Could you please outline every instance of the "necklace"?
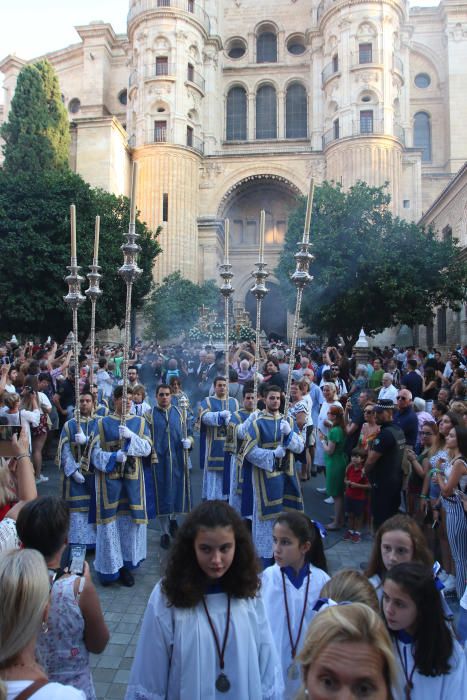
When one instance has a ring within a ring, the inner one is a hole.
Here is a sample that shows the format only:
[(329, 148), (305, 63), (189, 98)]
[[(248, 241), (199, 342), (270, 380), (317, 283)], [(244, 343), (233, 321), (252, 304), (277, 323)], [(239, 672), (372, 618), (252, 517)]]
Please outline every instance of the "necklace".
[(411, 700), (411, 692), (414, 686), (413, 681), (413, 676), (416, 669), (415, 662), (411, 671), (409, 675), (407, 667), (401, 653), (399, 646), (399, 642), (400, 641), (396, 640), (396, 646), (399, 658), (402, 668), (406, 682), (404, 690), (406, 700)]
[(305, 591), (304, 602), (297, 635), (295, 642), (293, 640), (292, 629), (287, 597), (285, 575), (281, 570), (282, 578), (284, 599), (288, 631), (290, 643), (292, 661), (287, 670), (287, 675), (290, 680), (298, 680), (299, 676), (299, 669), (297, 664), (295, 661), (296, 654), (302, 631), (306, 611), (310, 581), (310, 570), (308, 570), (306, 587)]
[(216, 680), (215, 685), (216, 689), (220, 692), (225, 693), (230, 689), (231, 685), (227, 675), (223, 672), (225, 663), (224, 658), (228, 635), (230, 624), (231, 601), (230, 594), (228, 594), (227, 615), (226, 625), (221, 648), (219, 640), (204, 598), (202, 600), (204, 608), (214, 639), (217, 652), (219, 659), (220, 673)]
[(41, 677), (45, 678), (47, 677), (43, 669), (37, 662), (33, 661), (28, 663), (18, 662), (19, 663), (10, 664), (2, 669), (8, 673), (8, 669), (13, 669), (17, 668), (28, 669), (32, 670), (41, 675)]

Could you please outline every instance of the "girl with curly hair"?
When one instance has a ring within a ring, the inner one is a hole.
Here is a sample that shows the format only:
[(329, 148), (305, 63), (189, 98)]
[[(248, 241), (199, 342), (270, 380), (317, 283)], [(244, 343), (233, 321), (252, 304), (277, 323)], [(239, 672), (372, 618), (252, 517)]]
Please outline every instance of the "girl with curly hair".
[(180, 529), (170, 552), (165, 577), (154, 587), (145, 613), (126, 696), (127, 700), (218, 700), (223, 697), (280, 700), (283, 692), (279, 663), (262, 599), (257, 595), (260, 586), (256, 556), (248, 530), (236, 511), (223, 501), (213, 500), (202, 503), (189, 514)]

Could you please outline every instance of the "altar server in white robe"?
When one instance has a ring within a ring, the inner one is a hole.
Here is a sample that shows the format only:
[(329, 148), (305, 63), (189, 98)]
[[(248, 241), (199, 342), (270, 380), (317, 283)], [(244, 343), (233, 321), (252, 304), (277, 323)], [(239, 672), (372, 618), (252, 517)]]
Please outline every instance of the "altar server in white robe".
[(296, 696), (301, 684), (300, 668), (296, 660), (304, 642), (308, 626), (316, 613), (313, 610), (322, 588), (330, 578), (326, 572), (327, 567), (320, 526), (312, 522), (305, 514), (298, 512), (284, 512), (275, 521), (273, 531), (274, 556), (275, 564), (265, 569), (261, 576), (262, 581), (261, 592), (278, 654), (281, 660), (281, 667), (285, 689), (284, 700), (293, 700)]
[(259, 585), (257, 562), (250, 536), (239, 515), (225, 501), (213, 500), (202, 503), (187, 516), (171, 549), (165, 575), (153, 590), (144, 617), (125, 700), (260, 700), (283, 700), (283, 689), (279, 664), (262, 598), (258, 595)]
[(399, 686), (394, 689), (394, 700), (449, 700), (467, 697), (467, 671), (466, 660), (463, 650), (454, 637), (446, 621), (440, 597), (430, 568), (416, 562), (397, 564), (387, 572), (383, 584), (383, 600), (382, 604), (385, 621), (392, 638), (399, 672)]

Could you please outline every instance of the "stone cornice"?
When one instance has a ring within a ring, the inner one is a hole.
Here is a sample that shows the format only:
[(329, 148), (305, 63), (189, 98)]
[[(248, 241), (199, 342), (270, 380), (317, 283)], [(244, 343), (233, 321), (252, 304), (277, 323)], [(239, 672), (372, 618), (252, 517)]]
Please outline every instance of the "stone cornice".
[(467, 160), (455, 176), (441, 192), (421, 218), (418, 223), (421, 226), (429, 224), (429, 220), (434, 218), (436, 210), (442, 211), (449, 202), (443, 202), (449, 194), (455, 195), (454, 191), (459, 185), (464, 186), (467, 182)]
[(19, 72), (22, 68), (28, 64), (28, 61), (20, 58), (15, 55), (9, 53), (0, 63), (0, 72), (6, 75), (8, 73), (13, 70), (17, 70)]
[[(324, 9), (320, 17), (317, 21), (320, 30), (325, 21), (336, 14), (340, 13), (341, 10), (345, 9), (351, 11), (359, 6), (377, 4), (380, 8), (381, 4), (381, 0), (334, 0), (329, 6)], [(397, 12), (400, 18), (401, 22), (403, 22), (408, 18), (403, 3), (398, 0), (383, 0), (384, 4), (388, 5)], [(330, 0), (324, 0), (325, 4)]]

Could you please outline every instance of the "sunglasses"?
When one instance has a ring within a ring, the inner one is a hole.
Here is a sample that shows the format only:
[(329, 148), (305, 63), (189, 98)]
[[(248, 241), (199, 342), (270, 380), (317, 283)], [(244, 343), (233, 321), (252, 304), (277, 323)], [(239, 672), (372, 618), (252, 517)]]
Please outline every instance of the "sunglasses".
[(363, 413), (366, 414), (372, 414), (376, 411), (372, 410), (364, 410)]
[(397, 396), (397, 400), (400, 401), (406, 401), (409, 400), (405, 397), (401, 396)]

